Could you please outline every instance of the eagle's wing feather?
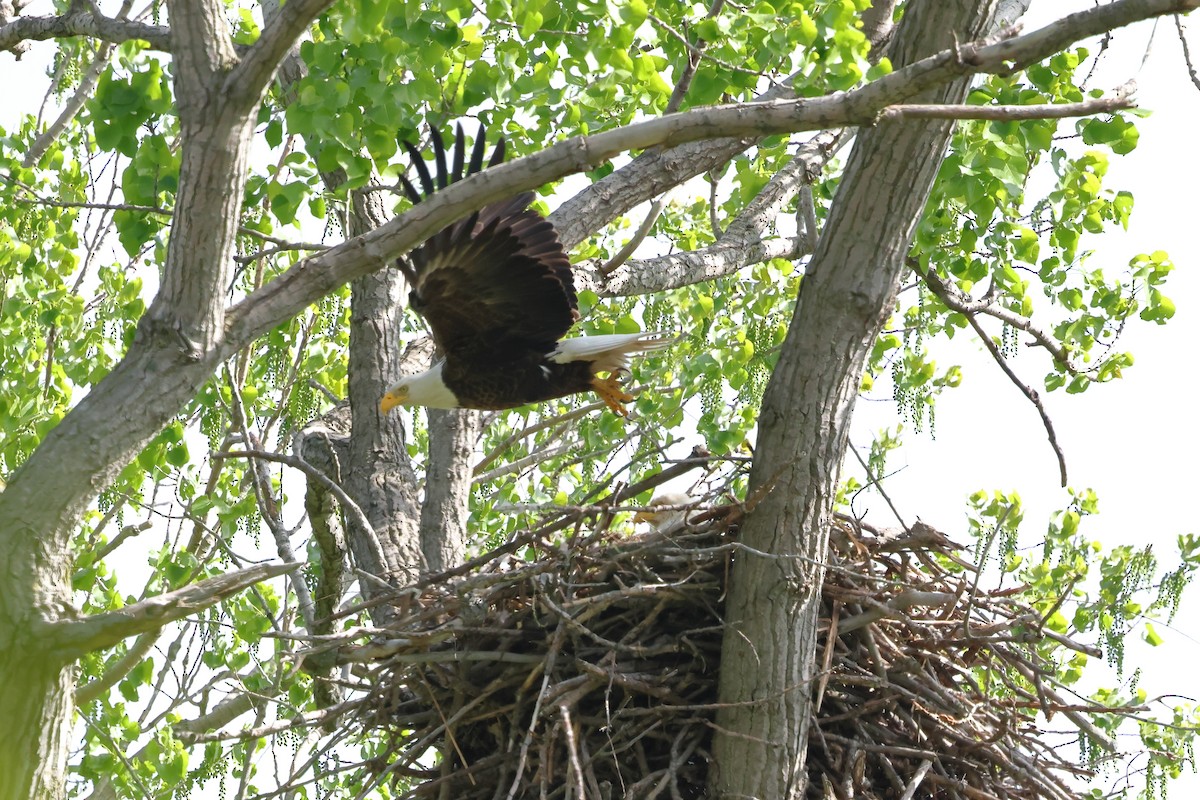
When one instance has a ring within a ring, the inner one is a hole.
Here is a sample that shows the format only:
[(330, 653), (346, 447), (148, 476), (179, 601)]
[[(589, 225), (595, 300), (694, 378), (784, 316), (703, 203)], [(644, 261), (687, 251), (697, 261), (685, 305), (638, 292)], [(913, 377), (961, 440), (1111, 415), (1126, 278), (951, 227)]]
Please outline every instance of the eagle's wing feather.
[(413, 293), (438, 345), (449, 359), (471, 348), (511, 346), (536, 347), (548, 352), (578, 318), (575, 292), (567, 260), (551, 224), (529, 209), (515, 214), (501, 214), (484, 224), (481, 219), (469, 218), (443, 236), (436, 236), (412, 254), (416, 279)]
[[(411, 285), (413, 304), (429, 323), (433, 336), (446, 358), (477, 356), (481, 350), (518, 346), (549, 351), (578, 318), (577, 301), (569, 262), (552, 224), (529, 207), (535, 195), (527, 191), (515, 197), (494, 203), (436, 233), (400, 264)], [(438, 133), (433, 135), (437, 183), (415, 148), (405, 141), (425, 196), (461, 178), (466, 146), (460, 125), (456, 137), (453, 168), (447, 169), (445, 148)], [(484, 153), (482, 130), (475, 142), (466, 175), (480, 171)], [(400, 178), (407, 194), (418, 203), (421, 195), (407, 178)], [(503, 160), (504, 139), (500, 140), (488, 166)]]

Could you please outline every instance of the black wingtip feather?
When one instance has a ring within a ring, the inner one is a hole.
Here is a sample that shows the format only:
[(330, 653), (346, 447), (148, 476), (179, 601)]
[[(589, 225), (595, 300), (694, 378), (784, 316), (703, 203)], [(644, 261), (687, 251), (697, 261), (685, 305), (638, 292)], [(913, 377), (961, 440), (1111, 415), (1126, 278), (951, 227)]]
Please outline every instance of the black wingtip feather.
[[(456, 123), (456, 141), (454, 153), (454, 161), (451, 182), (456, 182), (462, 180), (466, 146), (465, 145), (465, 136), (461, 123)], [(483, 132), (481, 128), (480, 134), (476, 140), (483, 140)]]
[(481, 126), (480, 130), (477, 135), (474, 144), (467, 173), (467, 175), (477, 174), (481, 169), (486, 145), (485, 129)]
[(434, 192), (434, 185), (430, 174), (425, 164), (421, 152), (407, 140), (402, 143), (410, 156), (412, 164), (418, 175), (421, 185), (425, 192), (426, 197), (430, 195)]
[[(489, 167), (494, 166), (504, 161), (506, 146), (506, 141), (502, 136), (497, 142), (495, 149), (491, 158), (488, 163)], [(480, 139), (482, 139), (482, 130)]]
[[(483, 170), (486, 151), (486, 128), (481, 126), (475, 138), (470, 158), (467, 163), (465, 134), (462, 125), (456, 124), (452, 164), (448, 164), (445, 142), (440, 131), (431, 126), (431, 141), (435, 157), (435, 172), (431, 173), (420, 150), (406, 139), (399, 142), (408, 153), (423, 193), (417, 190), (416, 185), (405, 176), (401, 175), (399, 181), (406, 194), (414, 204), (432, 195), (437, 189), (443, 189), (452, 184)], [(500, 137), (486, 166), (491, 167), (503, 162), (506, 154), (506, 140)]]
[(447, 164), (444, 141), (441, 133), (438, 129), (431, 126), (431, 139), (435, 155), (436, 174), (437, 178), (436, 186), (440, 189), (444, 189), (448, 186)]
[(420, 202), (422, 198), (420, 194), (406, 176), (402, 175), (399, 178), (400, 183), (407, 196), (414, 205)]

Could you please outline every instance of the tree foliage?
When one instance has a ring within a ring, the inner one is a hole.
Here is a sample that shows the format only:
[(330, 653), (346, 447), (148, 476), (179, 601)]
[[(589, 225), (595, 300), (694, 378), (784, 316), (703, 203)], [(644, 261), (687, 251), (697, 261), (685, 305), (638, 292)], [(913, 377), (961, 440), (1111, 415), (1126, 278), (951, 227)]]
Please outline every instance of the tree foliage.
[[(328, 570), (303, 501), (312, 477), (288, 462), (300, 435), (326, 424), (348, 391), (351, 288), (342, 285), (233, 354), (95, 497), (71, 536), (70, 598), (81, 615), (101, 615), (277, 555), (304, 565), (288, 578), (257, 585), (174, 624), (87, 654), (79, 660), (69, 779), (71, 796), (268, 796), (281, 791), (358, 796), (379, 743), (367, 733), (337, 729), (330, 701), (302, 657), (317, 618), (310, 599)], [(364, 0), (335, 3), (317, 17), (258, 107), (237, 224), (235, 266), (223, 300), (232, 306), (352, 233), (356, 201), (391, 215), (408, 209), (395, 180), (407, 168), (399, 142), (425, 142), (428, 129), (474, 120), (521, 157), (557, 142), (677, 111), (758, 99), (787, 85), (802, 99), (845, 92), (893, 73), (883, 40), (871, 42), (865, 0), (765, 0), (745, 5), (633, 0), (598, 2)], [(598, 221), (571, 245), (581, 287), (579, 334), (675, 329), (683, 338), (668, 356), (633, 366), (632, 384), (644, 386), (629, 422), (592, 407), (586, 396), (488, 415), (471, 455), (470, 550), (477, 553), (536, 525), (548, 510), (593, 504), (615, 486), (641, 481), (696, 443), (716, 455), (713, 468), (736, 496), (746, 491), (740, 465), (752, 453), (760, 404), (783, 345), (812, 245), (837, 195), (850, 133), (762, 136), (667, 194), (632, 261), (610, 262), (648, 218), (644, 205)], [(1127, 325), (1168, 323), (1175, 309), (1164, 288), (1174, 264), (1166, 252), (1097, 254), (1098, 238), (1124, 228), (1135, 208), (1133, 195), (1106, 179), (1110, 158), (1137, 158), (1139, 111), (1120, 105), (1082, 118), (964, 118), (958, 123), (913, 240), (899, 304), (869, 352), (861, 392), (895, 399), (897, 425), (868, 448), (868, 475), (885, 475), (889, 453), (902, 445), (900, 423), (934, 431), (937, 397), (962, 382), (962, 366), (937, 363), (945, 339), (978, 336), (1004, 364), (1026, 343), (1040, 349), (1044, 390), (1077, 393), (1125, 376), (1135, 362), (1119, 340)], [(48, 140), (34, 108), (0, 136), (0, 474), (9, 478), (125, 354), (162, 282), (180, 189), (182, 131), (174, 59), (156, 42), (131, 34), (115, 42), (59, 37), (51, 69), (53, 106), (79, 108)], [(1041, 538), (1022, 523), (1019, 496), (981, 491), (966, 501), (977, 550), (1066, 636), (1096, 643), (1119, 681), (1103, 688), (1084, 677), (1089, 657), (1052, 639), (1042, 643), (1064, 686), (1114, 709), (1095, 726), (1131, 754), (1147, 778), (1117, 780), (1117, 793), (1155, 797), (1192, 760), (1193, 707), (1150, 710), (1135, 677), (1121, 673), (1125, 648), (1137, 629), (1155, 644), (1151, 620), (1170, 619), (1200, 558), (1192, 536), (1164, 571), (1150, 550), (1106, 549), (1080, 532), (1097, 499), (1078, 489)], [(977, 78), (968, 103), (979, 108), (1082, 104), (1104, 97), (1087, 80), (1102, 51), (1088, 41), (1016, 70)], [(547, 211), (630, 163), (625, 156), (539, 190), (539, 206)], [(264, 35), (264, 8), (231, 0), (222, 7), (235, 46), (248, 49)], [(421, 409), (404, 415), (407, 456), (428, 491), (429, 421)], [(748, 262), (721, 255), (721, 243), (748, 230), (768, 255)], [(707, 274), (686, 260), (678, 275), (652, 272), (658, 258), (707, 251), (716, 264)], [(373, 623), (347, 594), (336, 629)], [(1107, 764), (1103, 744), (1082, 739), (1088, 764)], [(405, 310), (402, 329), (411, 340), (425, 335), (421, 319)], [(648, 273), (653, 290), (622, 291), (619, 281)], [(171, 24), (154, 2), (137, 23)], [(285, 463), (236, 456), (237, 451), (276, 452)], [(131, 5), (101, 4), (106, 13), (127, 19)], [(863, 485), (847, 475), (842, 501)]]

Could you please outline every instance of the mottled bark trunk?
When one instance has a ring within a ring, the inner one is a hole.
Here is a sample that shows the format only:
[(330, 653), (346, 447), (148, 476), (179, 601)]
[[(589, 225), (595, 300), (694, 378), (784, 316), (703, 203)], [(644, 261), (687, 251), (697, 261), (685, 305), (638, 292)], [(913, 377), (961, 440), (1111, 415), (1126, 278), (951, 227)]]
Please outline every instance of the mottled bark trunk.
[(435, 573), (461, 564), (466, 553), (467, 533), (466, 525), (473, 478), (471, 457), (480, 433), (481, 417), (478, 411), (466, 410), (449, 411), (430, 409), (428, 413), (429, 435), (429, 455), (426, 467), (426, 483), (420, 523), (420, 539), (426, 570)]
[[(763, 402), (750, 492), (766, 492), (739, 533), (747, 548), (736, 553), (727, 603), (718, 718), (714, 746), (717, 765), (712, 782), (717, 796), (782, 800), (804, 796), (805, 760), (815, 663), (816, 637), (828, 528), (850, 421), (866, 354), (892, 310), (910, 240), (944, 155), (952, 124), (944, 121), (886, 123), (860, 133), (805, 278), (785, 344)], [(989, 27), (994, 3), (990, 0), (957, 0), (945, 3), (910, 3), (897, 31), (891, 58), (898, 67), (959, 41), (973, 40)], [(924, 99), (928, 102), (958, 103), (965, 99), (970, 79), (960, 79)]]
[[(26, 610), (19, 601), (28, 599), (28, 577), (21, 579), (12, 574), (21, 562), (6, 559), (12, 552), (10, 547), (0, 547), (0, 560), (4, 561), (5, 594), (14, 586), (21, 594), (0, 599), (0, 721), (0, 797), (4, 800), (55, 800), (63, 796), (69, 726), (63, 723), (73, 715), (74, 678), (72, 669), (46, 654), (40, 646), (34, 627), (26, 625), (31, 615), (18, 613)], [(42, 562), (39, 569), (58, 572), (52, 565)]]
[(419, 509), (415, 497), (416, 478), (408, 458), (403, 418), (400, 414), (384, 415), (378, 404), (388, 385), (400, 378), (396, 370), (403, 344), (402, 321), (403, 278), (397, 270), (384, 270), (356, 280), (352, 285), (352, 320), (350, 336), (349, 393), (352, 414), (351, 465), (344, 476), (348, 492), (363, 509), (374, 530), (379, 549), (377, 562), (371, 562), (362, 542), (363, 534), (352, 521), (347, 520), (348, 540), (359, 567), (397, 586), (411, 582), (423, 568), (418, 536)]

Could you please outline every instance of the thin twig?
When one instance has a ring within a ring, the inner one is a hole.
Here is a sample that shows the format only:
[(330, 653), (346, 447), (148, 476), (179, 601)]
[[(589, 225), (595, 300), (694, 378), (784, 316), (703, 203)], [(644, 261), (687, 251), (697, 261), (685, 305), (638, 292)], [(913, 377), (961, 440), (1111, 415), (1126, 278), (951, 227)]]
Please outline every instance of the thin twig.
[(1182, 21), (1182, 16), (1176, 13), (1173, 18), (1180, 40), (1184, 59), (1190, 79), (1199, 91), (1200, 89), (1200, 77), (1191, 56)]
[(868, 486), (874, 486), (883, 498), (891, 510), (896, 519), (904, 530), (908, 531), (909, 527), (884, 489), (880, 478), (876, 477), (867, 462), (858, 451), (858, 449), (850, 442), (849, 448), (854, 454), (860, 465), (864, 470), (869, 482)]
[[(964, 316), (994, 360), (1011, 381), (1026, 397), (1034, 406), (1040, 416), (1047, 434), (1049, 443), (1057, 459), (1060, 472), (1061, 486), (1066, 487), (1068, 483), (1067, 469), (1065, 458), (1052, 423), (1038, 392), (1026, 384), (1018, 377), (996, 345), (980, 324), (974, 313), (963, 313)], [(938, 281), (932, 274), (916, 269), (917, 273), (935, 294), (944, 299), (944, 295), (938, 292)]]
[(303, 472), (329, 490), (356, 519), (372, 540), (376, 539), (374, 530), (362, 509), (339, 485), (314, 466), (300, 458), (274, 452), (251, 449), (244, 449), (235, 451), (225, 450), (212, 453), (209, 457), (215, 460), (229, 458), (250, 458), (276, 462), (290, 466)]

